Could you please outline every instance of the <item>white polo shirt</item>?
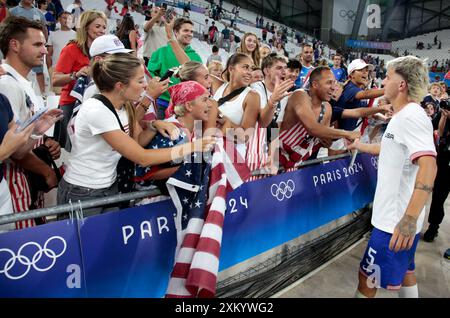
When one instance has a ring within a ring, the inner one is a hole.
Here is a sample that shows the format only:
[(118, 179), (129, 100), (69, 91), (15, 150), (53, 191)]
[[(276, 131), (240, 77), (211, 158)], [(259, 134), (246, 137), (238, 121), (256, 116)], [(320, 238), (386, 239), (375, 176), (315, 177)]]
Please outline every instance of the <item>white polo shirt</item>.
[[(382, 231), (390, 233), (394, 232), (395, 227), (403, 216), (410, 200), (414, 189), (418, 168), (416, 161), (419, 157), (426, 155), (437, 156), (433, 139), (433, 128), (430, 120), (420, 105), (415, 103), (410, 103), (392, 117), (382, 138), (378, 166), (378, 178), (372, 213), (372, 222), (373, 226)], [(421, 231), (425, 215), (425, 208), (424, 207), (417, 221), (417, 233)]]
[[(45, 108), (45, 103), (41, 96), (37, 96), (31, 82), (18, 73), (13, 67), (6, 63), (1, 64), (1, 65), (5, 71), (13, 75), (14, 78), (8, 75), (4, 75), (0, 77), (0, 93), (6, 96), (10, 103), (16, 119), (23, 121), (27, 119), (35, 112), (42, 108)], [(33, 105), (32, 109), (28, 108), (26, 102), (26, 98), (25, 91), (30, 98)]]

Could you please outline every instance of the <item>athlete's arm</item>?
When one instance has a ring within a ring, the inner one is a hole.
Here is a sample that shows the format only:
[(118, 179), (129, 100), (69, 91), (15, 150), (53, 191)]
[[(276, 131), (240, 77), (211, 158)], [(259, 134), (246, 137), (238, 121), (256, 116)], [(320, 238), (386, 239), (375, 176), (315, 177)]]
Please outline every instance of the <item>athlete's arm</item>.
[(361, 143), (359, 139), (356, 139), (353, 143), (347, 146), (347, 150), (351, 150), (355, 149), (361, 152), (368, 153), (374, 155), (379, 155), (380, 151), (380, 144), (371, 144)]
[(415, 182), (414, 190), (404, 215), (396, 226), (388, 248), (397, 252), (403, 250), (409, 250), (413, 245), (416, 233), (416, 227), (417, 220), (428, 199), (433, 190), (434, 181), (437, 171), (436, 160), (434, 156), (423, 156), (417, 159), (417, 163), (419, 167)]

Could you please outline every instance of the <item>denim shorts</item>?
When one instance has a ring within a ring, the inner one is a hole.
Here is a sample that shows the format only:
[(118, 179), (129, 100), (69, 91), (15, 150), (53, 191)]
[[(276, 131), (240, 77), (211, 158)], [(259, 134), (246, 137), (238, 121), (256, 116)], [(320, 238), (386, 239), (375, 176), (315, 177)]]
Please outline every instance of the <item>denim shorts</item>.
[[(68, 204), (70, 199), (71, 201), (75, 209), (76, 209), (78, 205), (78, 201), (85, 201), (94, 199), (105, 198), (118, 194), (117, 182), (108, 188), (98, 189), (93, 189), (71, 184), (62, 178), (59, 184), (57, 195), (57, 205)], [(83, 213), (84, 217), (90, 216), (106, 212), (115, 211), (119, 209), (118, 207), (108, 205), (107, 207), (103, 206), (92, 208), (87, 209), (83, 209)], [(58, 219), (65, 219), (69, 217), (69, 213), (65, 214), (58, 215)]]

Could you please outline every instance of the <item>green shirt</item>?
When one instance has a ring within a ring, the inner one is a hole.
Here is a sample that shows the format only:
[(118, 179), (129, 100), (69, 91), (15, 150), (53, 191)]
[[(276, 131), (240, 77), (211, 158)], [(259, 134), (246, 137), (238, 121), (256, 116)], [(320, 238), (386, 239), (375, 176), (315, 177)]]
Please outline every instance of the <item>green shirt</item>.
[[(170, 45), (167, 45), (156, 50), (152, 55), (147, 67), (152, 76), (156, 76), (161, 77), (171, 68), (180, 65)], [(200, 56), (189, 46), (187, 46), (184, 51), (191, 60), (203, 63)], [(165, 91), (159, 98), (168, 102), (170, 99), (170, 95), (168, 91)], [(170, 87), (179, 83), (180, 79), (171, 76), (171, 82), (169, 85)]]

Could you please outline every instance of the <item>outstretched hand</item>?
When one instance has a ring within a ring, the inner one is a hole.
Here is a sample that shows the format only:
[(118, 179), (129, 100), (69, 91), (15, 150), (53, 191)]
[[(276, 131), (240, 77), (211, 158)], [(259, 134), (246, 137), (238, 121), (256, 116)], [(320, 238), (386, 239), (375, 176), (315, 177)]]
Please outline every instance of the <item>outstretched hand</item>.
[(153, 125), (160, 134), (167, 138), (170, 138), (171, 140), (175, 140), (179, 138), (181, 132), (179, 128), (177, 126), (172, 123), (159, 120), (153, 121)]
[(353, 141), (354, 142), (347, 145), (347, 150), (360, 150), (360, 147), (361, 143), (359, 138), (357, 138)]
[(294, 85), (294, 81), (288, 79), (281, 82), (280, 81), (278, 77), (277, 77), (275, 81), (275, 85), (274, 90), (271, 96), (272, 101), (276, 104), (277, 103), (283, 99), (284, 97), (292, 95), (292, 92), (288, 92), (289, 89)]
[(150, 79), (148, 83), (147, 90), (147, 94), (149, 95), (155, 100), (167, 90), (169, 85), (170, 77), (163, 81), (162, 80), (161, 82), (159, 77), (155, 77), (151, 79)]
[(345, 136), (346, 140), (347, 140), (351, 142), (361, 137), (361, 132), (359, 131), (349, 131), (346, 137)]
[(52, 109), (50, 110), (49, 110), (37, 120), (36, 124), (33, 131), (33, 134), (40, 135), (42, 135), (55, 124), (55, 123), (63, 118), (63, 111), (59, 109)]

